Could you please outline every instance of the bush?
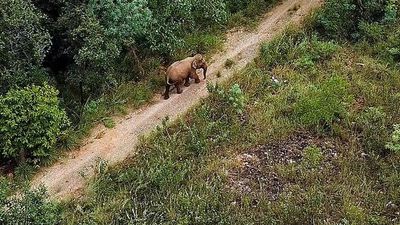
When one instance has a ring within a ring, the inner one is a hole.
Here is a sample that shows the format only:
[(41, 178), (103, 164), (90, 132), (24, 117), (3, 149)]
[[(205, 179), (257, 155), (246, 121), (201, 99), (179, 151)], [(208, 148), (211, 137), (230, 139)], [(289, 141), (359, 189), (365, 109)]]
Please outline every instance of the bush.
[(6, 225), (12, 225), (39, 224), (44, 225), (59, 224), (60, 218), (59, 216), (61, 211), (59, 207), (55, 204), (46, 200), (47, 196), (45, 189), (41, 188), (34, 190), (30, 190), (27, 188), (23, 189), (20, 193), (16, 194), (10, 189), (15, 188), (4, 178), (0, 176), (0, 201), (1, 205), (0, 210), (0, 223)]
[(386, 148), (394, 152), (399, 153), (400, 153), (400, 126), (399, 124), (395, 124), (397, 125), (394, 125), (394, 130), (391, 136), (391, 142), (389, 142), (386, 144)]
[[(213, 35), (204, 33), (194, 33), (184, 38), (185, 46), (184, 48), (193, 54), (196, 53), (204, 53), (218, 50), (222, 48), (223, 41), (221, 37), (217, 35)], [(180, 59), (185, 57), (188, 55), (186, 51), (184, 56), (183, 54)]]
[(365, 22), (361, 22), (359, 25), (360, 34), (362, 38), (368, 41), (372, 42), (376, 42), (382, 40), (384, 35), (384, 27), (380, 25), (380, 24), (376, 22), (372, 23)]
[(399, 6), (397, 4), (398, 1), (396, 0), (388, 0), (388, 4), (386, 6), (385, 11), (385, 15), (383, 21), (384, 22), (388, 24), (394, 23), (396, 21), (399, 8)]
[(295, 105), (295, 115), (303, 125), (310, 126), (316, 126), (318, 127), (328, 125), (330, 126), (336, 119), (344, 117), (346, 113), (346, 107), (345, 103), (348, 97), (347, 89), (348, 83), (340, 77), (335, 76), (324, 82), (318, 86), (311, 86), (306, 93), (301, 96), (299, 101)]
[(228, 92), (221, 88), (217, 85), (213, 86), (214, 85), (210, 85), (207, 87), (209, 92), (212, 93), (216, 94), (216, 95), (218, 99), (222, 104), (227, 103), (229, 104), (229, 108), (230, 106), (236, 113), (241, 114), (242, 114), (245, 107), (246, 99), (243, 92), (238, 84), (234, 84), (229, 90)]
[(298, 67), (303, 68), (308, 68), (313, 66), (317, 63), (330, 59), (337, 50), (340, 47), (332, 41), (320, 41), (316, 35), (311, 35), (311, 38), (307, 37), (305, 33), (294, 30), (288, 30), (279, 38), (277, 38), (268, 43), (264, 44), (261, 49), (261, 61), (265, 67), (274, 67), (278, 65), (289, 65), (293, 64)]
[(87, 7), (81, 15), (81, 24), (71, 31), (73, 43), (76, 48), (76, 55), (74, 55), (74, 60), (76, 64), (73, 71), (69, 75), (67, 80), (73, 86), (77, 87), (82, 86), (80, 94), (86, 97), (93, 94), (97, 96), (109, 89), (117, 86), (117, 71), (120, 64), (121, 66), (121, 56), (128, 51), (134, 51), (134, 47), (138, 44), (135, 42), (150, 32), (153, 19), (150, 10), (147, 8), (145, 0), (138, 1), (120, 1), (116, 2), (108, 1), (104, 2), (94, 1), (90, 2)]
[(362, 131), (361, 132), (362, 141), (364, 149), (367, 153), (378, 154), (383, 153), (385, 144), (388, 139), (389, 135), (387, 131), (387, 116), (385, 112), (380, 108), (371, 107), (366, 109), (358, 119), (358, 123)]
[(23, 89), (15, 89), (11, 90), (4, 96), (0, 96), (0, 152), (6, 158), (10, 158), (23, 160), (27, 157), (38, 159), (48, 156), (56, 143), (58, 137), (61, 133), (63, 128), (69, 124), (65, 112), (59, 106), (59, 101), (57, 97), (58, 91), (49, 85), (39, 86), (34, 85)]
[(289, 61), (293, 59), (294, 52), (298, 45), (304, 38), (305, 34), (297, 31), (293, 29), (289, 29), (283, 33), (279, 38), (274, 38), (273, 40), (262, 45), (261, 50), (261, 61), (264, 67), (274, 67), (278, 65), (284, 65)]
[(395, 1), (385, 1), (367, 0), (363, 1), (341, 0), (329, 0), (325, 2), (325, 7), (316, 14), (315, 27), (321, 35), (329, 38), (354, 40), (360, 38), (360, 24), (364, 22), (370, 23), (379, 22), (391, 23), (395, 21), (397, 8)]
[(338, 39), (343, 38), (350, 38), (356, 29), (357, 24), (355, 23), (356, 19), (356, 12), (357, 8), (353, 1), (349, 0), (329, 0), (325, 2), (325, 6), (316, 16), (316, 22), (315, 27), (319, 30), (322, 35), (333, 38)]
[(262, 13), (265, 9), (273, 4), (274, 3), (278, 1), (274, 0), (226, 0), (227, 10), (228, 8), (229, 12), (234, 14), (242, 12), (248, 17), (254, 17)]
[(299, 43), (298, 47), (295, 52), (295, 60), (294, 64), (301, 68), (308, 68), (313, 67), (317, 63), (330, 59), (337, 50), (339, 46), (331, 41), (320, 41), (315, 35), (310, 38), (306, 38)]

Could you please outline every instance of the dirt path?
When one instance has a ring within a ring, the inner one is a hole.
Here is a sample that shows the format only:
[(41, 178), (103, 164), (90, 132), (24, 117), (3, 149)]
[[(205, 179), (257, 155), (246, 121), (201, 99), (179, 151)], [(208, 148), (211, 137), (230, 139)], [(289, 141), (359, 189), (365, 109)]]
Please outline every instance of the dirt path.
[[(193, 84), (188, 88), (184, 88), (184, 92), (178, 96), (174, 90), (169, 100), (161, 100), (161, 95), (157, 95), (155, 103), (132, 113), (118, 120), (116, 126), (112, 129), (106, 129), (99, 126), (88, 139), (85, 145), (67, 155), (63, 160), (48, 168), (44, 168), (34, 177), (32, 186), (36, 187), (41, 184), (47, 187), (49, 193), (53, 198), (64, 199), (68, 197), (73, 197), (80, 193), (85, 184), (87, 178), (94, 174), (97, 162), (101, 159), (113, 164), (120, 162), (134, 154), (135, 147), (140, 136), (147, 134), (160, 124), (165, 117), (174, 119), (185, 112), (208, 94), (205, 80), (198, 84)], [(209, 66), (209, 74), (208, 82), (216, 82), (225, 79), (237, 71), (243, 68), (257, 56), (259, 47), (262, 42), (269, 40), (284, 29), (290, 23), (299, 23), (311, 10), (320, 5), (321, 0), (285, 0), (266, 14), (258, 28), (253, 32), (236, 31), (229, 33), (225, 45), (225, 50), (221, 53), (214, 55)], [(225, 69), (224, 65), (227, 59), (232, 59), (236, 63), (231, 69)], [(220, 71), (222, 75), (219, 79), (215, 75)]]

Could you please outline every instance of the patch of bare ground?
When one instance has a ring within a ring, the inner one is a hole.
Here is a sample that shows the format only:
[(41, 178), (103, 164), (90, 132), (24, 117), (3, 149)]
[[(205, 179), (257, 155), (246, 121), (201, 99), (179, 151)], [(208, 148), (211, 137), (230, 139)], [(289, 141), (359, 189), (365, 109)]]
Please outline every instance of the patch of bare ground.
[(304, 150), (310, 147), (315, 147), (321, 150), (322, 155), (321, 170), (324, 168), (332, 172), (337, 171), (337, 166), (334, 161), (338, 158), (340, 151), (346, 144), (332, 138), (322, 136), (304, 131), (295, 133), (284, 139), (264, 145), (257, 146), (237, 156), (235, 159), (237, 166), (229, 172), (229, 189), (238, 194), (262, 195), (271, 201), (277, 200), (282, 192), (291, 183), (290, 179), (280, 176), (277, 168), (280, 166), (288, 166), (297, 164), (301, 164), (304, 159)]

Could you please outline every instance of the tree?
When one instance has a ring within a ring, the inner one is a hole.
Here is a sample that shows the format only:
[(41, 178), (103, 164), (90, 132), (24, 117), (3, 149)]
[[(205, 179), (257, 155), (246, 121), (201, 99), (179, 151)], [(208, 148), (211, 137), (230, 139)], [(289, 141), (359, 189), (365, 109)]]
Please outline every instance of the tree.
[(45, 17), (42, 13), (35, 8), (31, 1), (21, 0), (0, 0), (0, 89), (0, 94), (5, 93), (13, 86), (24, 86), (32, 84), (40, 84), (47, 80), (48, 77), (41, 65), (51, 45), (51, 39), (49, 33), (43, 25)]
[(92, 94), (96, 96), (100, 94), (110, 86), (114, 86), (117, 82), (116, 78), (118, 77), (117, 70), (121, 63), (121, 58), (137, 44), (137, 40), (143, 38), (148, 32), (153, 21), (152, 15), (150, 11), (147, 7), (147, 0), (127, 1), (129, 0), (113, 1), (109, 0), (105, 1), (92, 0), (83, 8), (78, 8), (80, 11), (80, 23), (70, 31), (71, 35), (71, 45), (76, 49), (73, 53), (74, 64), (68, 75), (67, 80), (72, 86), (79, 87), (81, 96), (85, 98)]
[(59, 108), (58, 91), (54, 88), (46, 84), (43, 86), (29, 86), (22, 89), (12, 89), (3, 96), (0, 96), (0, 152), (4, 158), (16, 159), (20, 161), (24, 161), (26, 157), (35, 158), (39, 158), (47, 157), (51, 152), (62, 130), (69, 124), (65, 111)]

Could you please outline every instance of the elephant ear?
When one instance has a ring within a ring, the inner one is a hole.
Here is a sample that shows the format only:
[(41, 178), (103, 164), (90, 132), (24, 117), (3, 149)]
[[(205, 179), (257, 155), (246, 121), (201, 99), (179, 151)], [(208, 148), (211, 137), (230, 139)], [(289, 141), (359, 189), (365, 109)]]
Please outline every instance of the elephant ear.
[(200, 64), (203, 60), (203, 56), (200, 54), (196, 54), (194, 57), (194, 59), (192, 63), (192, 67), (195, 69), (198, 69), (199, 67), (198, 63), (200, 62)]
[(193, 69), (197, 69), (198, 65), (196, 60), (193, 60), (192, 65), (192, 67)]

